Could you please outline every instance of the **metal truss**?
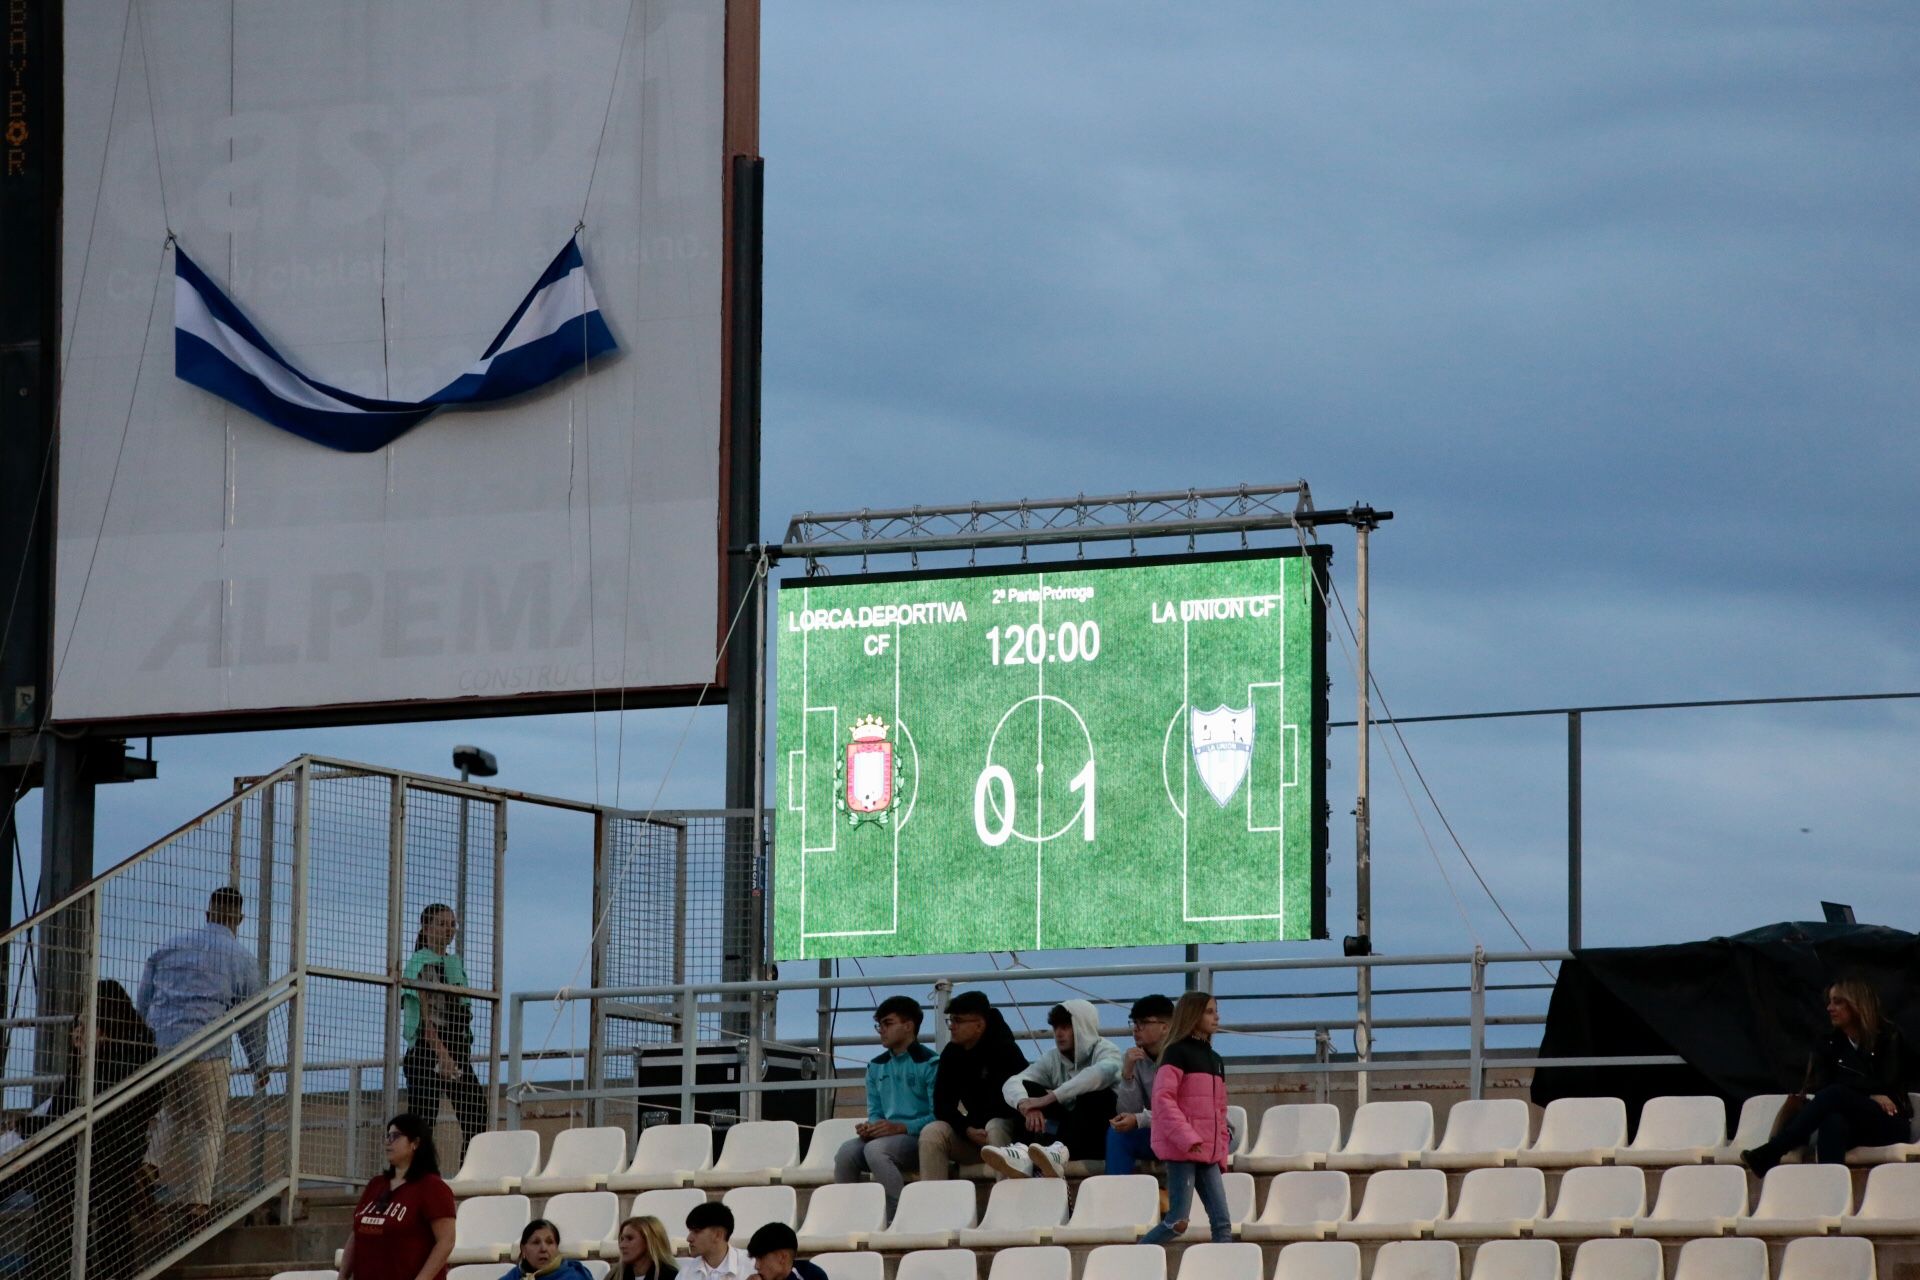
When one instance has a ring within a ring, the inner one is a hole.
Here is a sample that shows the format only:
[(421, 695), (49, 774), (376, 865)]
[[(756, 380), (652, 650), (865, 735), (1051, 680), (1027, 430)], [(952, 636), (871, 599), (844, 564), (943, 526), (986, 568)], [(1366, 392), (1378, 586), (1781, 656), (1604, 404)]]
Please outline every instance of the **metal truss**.
[(1393, 515), (1365, 506), (1316, 511), (1306, 481), (1280, 485), (1258, 485), (1005, 502), (801, 514), (791, 521), (781, 545), (764, 548), (771, 559), (805, 557), (811, 574), (820, 558), (1100, 541), (1155, 539), (1337, 525), (1373, 528)]

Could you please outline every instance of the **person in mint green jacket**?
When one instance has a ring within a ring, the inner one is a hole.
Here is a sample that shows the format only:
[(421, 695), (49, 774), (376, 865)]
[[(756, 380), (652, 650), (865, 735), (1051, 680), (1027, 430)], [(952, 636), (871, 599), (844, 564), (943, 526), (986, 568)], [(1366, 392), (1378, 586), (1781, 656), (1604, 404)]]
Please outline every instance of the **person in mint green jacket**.
[(939, 1056), (917, 1040), (924, 1012), (910, 997), (896, 995), (881, 1002), (875, 1010), (875, 1026), (884, 1047), (866, 1067), (867, 1119), (855, 1129), (858, 1136), (846, 1142), (835, 1155), (835, 1182), (857, 1182), (863, 1169), (885, 1189), (887, 1216), (891, 1219), (909, 1171), (918, 1169), (919, 1135), (934, 1119), (933, 1099)]
[[(403, 990), (403, 1035), (409, 1046), (401, 1062), (407, 1087), (408, 1109), (431, 1125), (437, 1120), (443, 1098), (452, 1106), (460, 1130), (462, 1147), (487, 1126), (486, 1094), (473, 1071), (471, 1005), (468, 998), (441, 991), (407, 988)], [(446, 904), (434, 903), (423, 910), (414, 950), (404, 968), (405, 980), (464, 988), (470, 984), (460, 956), (451, 949), (459, 924), (454, 910)]]

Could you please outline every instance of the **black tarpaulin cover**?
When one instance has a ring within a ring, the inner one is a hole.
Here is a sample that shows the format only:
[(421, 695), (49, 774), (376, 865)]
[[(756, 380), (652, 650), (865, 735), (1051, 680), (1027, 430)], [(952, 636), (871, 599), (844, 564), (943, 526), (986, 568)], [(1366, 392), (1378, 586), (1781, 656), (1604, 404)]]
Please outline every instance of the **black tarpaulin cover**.
[(1824, 988), (1841, 977), (1863, 977), (1877, 989), (1886, 1016), (1909, 1035), (1920, 1026), (1920, 935), (1881, 926), (1784, 922), (1732, 936), (1667, 946), (1583, 949), (1561, 966), (1543, 1033), (1540, 1057), (1677, 1054), (1687, 1065), (1537, 1069), (1531, 1095), (1538, 1105), (1566, 1096), (1617, 1096), (1625, 1099), (1634, 1124), (1645, 1099), (1664, 1094), (1716, 1094), (1728, 1101), (1730, 1119), (1749, 1095), (1795, 1091), (1802, 1081), (1809, 1048), (1827, 1028)]

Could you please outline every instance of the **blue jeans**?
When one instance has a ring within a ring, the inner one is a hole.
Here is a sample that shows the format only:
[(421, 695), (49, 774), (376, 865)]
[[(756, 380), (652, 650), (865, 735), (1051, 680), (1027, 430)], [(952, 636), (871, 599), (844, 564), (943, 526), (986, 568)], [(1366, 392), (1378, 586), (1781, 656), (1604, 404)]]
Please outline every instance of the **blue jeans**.
[(1109, 1174), (1132, 1174), (1135, 1170), (1136, 1162), (1143, 1159), (1150, 1160), (1154, 1158), (1151, 1148), (1150, 1127), (1142, 1127), (1126, 1132), (1110, 1129), (1106, 1135), (1105, 1172)]
[(1229, 1242), (1232, 1238), (1230, 1216), (1225, 1195), (1223, 1177), (1217, 1164), (1182, 1161), (1167, 1161), (1168, 1210), (1164, 1219), (1142, 1238), (1142, 1244), (1158, 1244), (1177, 1238), (1177, 1224), (1188, 1217), (1193, 1195), (1197, 1187), (1200, 1198), (1208, 1213), (1212, 1242)]

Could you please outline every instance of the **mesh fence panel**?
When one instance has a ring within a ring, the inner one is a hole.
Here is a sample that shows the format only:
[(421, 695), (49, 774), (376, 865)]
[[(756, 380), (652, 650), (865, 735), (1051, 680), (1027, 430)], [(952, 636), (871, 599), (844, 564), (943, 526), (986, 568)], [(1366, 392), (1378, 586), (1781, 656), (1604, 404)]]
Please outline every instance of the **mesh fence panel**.
[[(0, 936), (6, 1019), (0, 1023), (0, 1103), (19, 1136), (0, 1142), (0, 1273), (148, 1275), (216, 1227), (283, 1189), (296, 1162), (304, 1179), (361, 1183), (385, 1159), (379, 1135), (393, 1110), (432, 1109), (440, 1120), (442, 1160), (455, 1167), (466, 1135), (487, 1125), (497, 1011), (497, 846), (505, 805), (369, 770), (318, 764), (281, 771), (102, 876), (70, 902)], [(428, 950), (420, 983), (402, 980), (424, 907), (458, 904), (457, 926)], [(440, 1070), (419, 1067), (403, 1039), (411, 997), (451, 1051)], [(295, 868), (305, 856), (304, 893)]]

